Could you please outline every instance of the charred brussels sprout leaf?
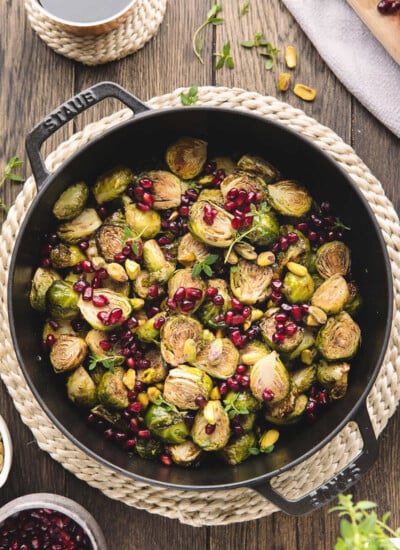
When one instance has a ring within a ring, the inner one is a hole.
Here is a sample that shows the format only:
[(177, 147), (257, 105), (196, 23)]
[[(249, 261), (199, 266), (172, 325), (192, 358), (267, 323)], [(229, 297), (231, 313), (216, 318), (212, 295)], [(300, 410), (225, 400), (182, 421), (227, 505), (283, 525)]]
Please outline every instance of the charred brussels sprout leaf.
[(250, 449), (255, 447), (257, 440), (256, 436), (253, 432), (245, 433), (226, 445), (226, 446), (221, 452), (222, 457), (227, 463), (231, 465), (235, 465), (239, 464), (245, 460), (249, 457), (251, 453)]
[(88, 186), (83, 182), (79, 182), (68, 187), (59, 197), (53, 207), (53, 214), (58, 220), (65, 221), (76, 217), (82, 212), (86, 204), (89, 194)]
[(50, 253), (50, 258), (52, 267), (56, 269), (61, 269), (75, 266), (77, 264), (86, 258), (86, 257), (78, 246), (74, 245), (67, 245), (63, 243), (59, 243), (53, 247)]
[(207, 157), (207, 142), (201, 139), (185, 136), (181, 137), (169, 146), (166, 151), (166, 161), (171, 171), (182, 179), (186, 180), (191, 179), (199, 175), (202, 170)]
[(348, 383), (348, 374), (350, 370), (350, 366), (349, 363), (345, 362), (329, 364), (322, 362), (317, 366), (317, 378), (319, 383), (329, 391), (329, 397), (334, 400), (343, 398), (347, 391)]
[(147, 439), (142, 438), (138, 438), (137, 442), (135, 447), (138, 454), (141, 458), (150, 459), (155, 459), (161, 454), (163, 446), (162, 447), (162, 442), (158, 440), (153, 438)]
[(103, 224), (96, 230), (96, 244), (103, 258), (108, 262), (113, 262), (115, 255), (120, 253), (124, 245), (124, 229), (122, 226), (113, 224)]
[(237, 164), (238, 168), (244, 171), (248, 172), (252, 172), (261, 176), (266, 183), (271, 183), (281, 178), (281, 175), (278, 169), (261, 157), (257, 155), (251, 154), (247, 154), (242, 156), (239, 160)]
[(202, 450), (196, 444), (189, 440), (186, 440), (185, 442), (178, 444), (172, 444), (167, 446), (167, 449), (174, 463), (180, 466), (185, 467), (189, 467), (195, 465), (201, 457)]

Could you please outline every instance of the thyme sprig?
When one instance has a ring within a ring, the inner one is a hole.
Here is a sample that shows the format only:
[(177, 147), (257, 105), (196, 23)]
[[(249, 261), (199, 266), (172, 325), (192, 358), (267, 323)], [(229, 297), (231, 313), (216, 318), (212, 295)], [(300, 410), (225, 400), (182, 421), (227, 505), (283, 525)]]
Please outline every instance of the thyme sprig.
[(239, 393), (233, 393), (230, 397), (226, 398), (223, 402), (225, 406), (224, 410), (228, 415), (229, 418), (232, 419), (237, 415), (244, 415), (249, 414), (248, 408), (244, 406), (236, 406), (236, 402), (239, 396)]
[(205, 259), (199, 262), (195, 263), (192, 270), (192, 277), (196, 277), (200, 275), (202, 271), (203, 272), (209, 277), (213, 276), (212, 275), (212, 270), (210, 266), (212, 265), (218, 260), (219, 256), (216, 254), (209, 254)]
[(241, 42), (241, 46), (249, 49), (254, 48), (266, 48), (266, 51), (261, 51), (258, 53), (266, 58), (265, 63), (265, 70), (271, 70), (275, 66), (276, 56), (281, 51), (277, 48), (269, 41), (265, 38), (262, 32), (259, 32), (254, 35), (254, 40), (246, 40)]
[(194, 85), (189, 88), (189, 89), (187, 93), (181, 92), (180, 97), (182, 105), (187, 106), (189, 106), (195, 103), (199, 100), (198, 91), (198, 85)]
[(154, 404), (159, 405), (163, 405), (167, 411), (177, 413), (179, 413), (179, 411), (176, 406), (166, 401), (162, 395), (163, 394), (159, 394), (159, 395), (155, 401), (154, 400)]
[[(15, 173), (14, 169), (24, 164), (24, 162), (19, 160), (17, 156), (13, 156), (8, 162), (0, 179), (0, 189), (7, 180), (20, 183), (24, 182), (24, 178)], [(0, 200), (0, 208), (6, 213), (8, 214), (9, 208), (1, 198)]]
[(217, 17), (218, 13), (222, 10), (222, 5), (213, 0), (212, 5), (210, 9), (207, 14), (207, 18), (195, 31), (192, 38), (192, 48), (196, 56), (201, 63), (204, 64), (204, 61), (202, 57), (202, 52), (204, 44), (204, 36), (200, 34), (203, 29), (209, 24), (214, 25), (221, 25), (225, 19)]
[(89, 365), (88, 367), (89, 371), (93, 370), (100, 364), (105, 368), (114, 374), (115, 365), (116, 367), (116, 362), (124, 359), (124, 357), (120, 355), (114, 354), (110, 354), (105, 357), (94, 353), (89, 356)]
[(235, 245), (241, 242), (250, 234), (258, 229), (262, 230), (263, 222), (263, 215), (267, 212), (270, 207), (267, 203), (263, 202), (257, 207), (253, 204), (250, 205), (251, 209), (249, 213), (245, 215), (253, 218), (252, 224), (249, 229), (243, 232), (239, 231), (233, 231), (234, 238), (228, 249), (226, 254), (224, 263), (227, 263), (230, 254)]
[(214, 53), (214, 57), (215, 56), (219, 58), (216, 65), (216, 70), (217, 70), (221, 69), (225, 64), (231, 71), (234, 67), (234, 61), (230, 52), (230, 46), (231, 48), (230, 40), (223, 45), (223, 49), (222, 53)]
[(239, 14), (240, 16), (241, 17), (245, 15), (249, 12), (250, 2), (250, 0), (244, 0), (244, 1), (241, 7), (240, 8)]

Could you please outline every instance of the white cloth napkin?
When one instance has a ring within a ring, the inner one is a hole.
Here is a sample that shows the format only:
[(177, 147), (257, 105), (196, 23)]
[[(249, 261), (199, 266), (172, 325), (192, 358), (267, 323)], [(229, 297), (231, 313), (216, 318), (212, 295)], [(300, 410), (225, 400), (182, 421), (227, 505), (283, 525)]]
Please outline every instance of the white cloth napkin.
[(379, 120), (400, 139), (400, 67), (373, 35), (345, 0), (282, 0), (307, 35), (329, 67), (348, 90), (352, 94)]

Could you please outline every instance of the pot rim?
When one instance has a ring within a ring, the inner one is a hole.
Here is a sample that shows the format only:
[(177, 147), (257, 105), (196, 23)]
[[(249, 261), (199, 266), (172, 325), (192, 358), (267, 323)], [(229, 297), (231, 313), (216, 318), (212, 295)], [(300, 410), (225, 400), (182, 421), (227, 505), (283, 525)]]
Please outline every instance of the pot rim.
[(0, 434), (2, 438), (3, 448), (3, 466), (0, 472), (0, 488), (5, 484), (8, 478), (11, 469), (13, 456), (13, 447), (10, 432), (4, 419), (0, 414)]
[[(291, 469), (315, 454), (338, 434), (348, 422), (356, 420), (359, 412), (366, 404), (367, 397), (380, 371), (388, 345), (391, 332), (393, 305), (393, 286), (391, 266), (388, 254), (381, 230), (376, 218), (367, 200), (350, 176), (335, 159), (306, 136), (277, 121), (268, 119), (257, 113), (236, 110), (233, 114), (231, 108), (212, 106), (195, 106), (189, 107), (191, 112), (224, 112), (230, 115), (239, 116), (258, 120), (267, 125), (281, 129), (302, 142), (316, 154), (321, 156), (335, 167), (353, 190), (364, 207), (377, 236), (384, 261), (385, 282), (388, 293), (388, 303), (384, 337), (378, 359), (370, 376), (356, 402), (345, 416), (329, 433), (310, 449), (297, 458), (280, 467), (253, 478), (229, 483), (193, 485), (164, 481), (144, 476), (125, 469), (100, 456), (81, 442), (66, 429), (42, 400), (40, 395), (27, 373), (20, 352), (14, 328), (12, 281), (13, 277), (9, 276), (8, 285), (8, 306), (10, 322), (10, 327), (19, 363), (32, 392), (42, 408), (62, 433), (77, 447), (92, 458), (115, 471), (132, 479), (162, 487), (196, 491), (234, 489), (232, 488), (255, 486), (284, 472)], [(22, 222), (16, 241), (10, 265), (10, 275), (14, 275), (16, 252), (19, 247), (21, 236), (28, 225), (30, 216), (40, 201), (42, 194), (57, 176), (64, 170), (66, 166), (90, 147), (94, 147), (107, 136), (118, 132), (123, 128), (145, 118), (159, 117), (165, 114), (177, 112), (187, 112), (187, 107), (169, 107), (161, 110), (152, 109), (139, 113), (134, 117), (117, 124), (99, 136), (94, 138), (70, 156), (52, 173), (42, 183), (39, 190)]]

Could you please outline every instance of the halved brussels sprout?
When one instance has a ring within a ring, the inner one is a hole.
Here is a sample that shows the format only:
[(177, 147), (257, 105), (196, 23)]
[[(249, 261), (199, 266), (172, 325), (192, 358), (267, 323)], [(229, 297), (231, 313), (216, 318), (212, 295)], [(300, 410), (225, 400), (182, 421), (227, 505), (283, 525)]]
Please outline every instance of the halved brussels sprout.
[(123, 167), (117, 167), (100, 176), (96, 181), (96, 182), (92, 189), (93, 194), (98, 204), (109, 202), (122, 196), (122, 195), (128, 186), (133, 180), (133, 173), (129, 168)]
[(128, 391), (123, 382), (123, 378), (125, 374), (125, 371), (123, 367), (115, 367), (113, 372), (109, 371), (105, 372), (100, 381), (97, 390), (98, 399), (105, 407), (118, 410), (121, 410), (127, 407), (129, 403), (128, 395)]
[(207, 142), (201, 139), (185, 136), (179, 138), (167, 148), (165, 157), (168, 166), (173, 173), (185, 180), (191, 179), (197, 176), (202, 170), (207, 158)]
[(269, 200), (275, 210), (276, 210), (281, 214), (287, 216), (292, 216), (298, 218), (304, 216), (310, 210), (312, 203), (312, 198), (306, 189), (296, 181), (292, 180), (286, 180), (268, 185)]
[(267, 246), (277, 240), (279, 236), (279, 223), (277, 218), (274, 212), (272, 210), (268, 211), (259, 211), (256, 217), (257, 222), (255, 228), (246, 236), (252, 243), (263, 246)]
[(295, 370), (291, 373), (294, 386), (299, 394), (303, 393), (309, 390), (313, 384), (317, 381), (317, 370), (316, 365), (311, 365)]
[(123, 226), (112, 224), (107, 224), (103, 223), (96, 231), (96, 243), (101, 256), (108, 262), (114, 262), (114, 255), (121, 253), (124, 243), (124, 236), (125, 232)]
[(254, 365), (258, 360), (264, 357), (270, 353), (271, 349), (263, 343), (258, 340), (254, 340), (247, 343), (240, 351), (240, 362), (248, 366)]
[(153, 208), (159, 210), (166, 210), (179, 207), (181, 203), (182, 188), (180, 179), (177, 176), (170, 172), (165, 170), (152, 170), (140, 175), (143, 177), (150, 179), (153, 183), (152, 193), (153, 201)]
[(213, 401), (214, 419), (213, 431), (208, 429), (209, 423), (204, 414), (204, 409), (200, 409), (196, 415), (192, 429), (191, 434), (194, 443), (204, 450), (207, 451), (217, 451), (224, 448), (227, 444), (231, 434), (229, 417), (220, 401)]
[(268, 317), (264, 317), (260, 322), (261, 335), (269, 347), (284, 353), (288, 353), (291, 352), (300, 346), (304, 336), (304, 331), (303, 327), (298, 326), (296, 331), (292, 334), (285, 334), (284, 340), (275, 342), (274, 334), (276, 333), (276, 313)]
[(225, 175), (225, 176), (229, 176), (236, 169), (236, 165), (230, 157), (224, 156), (217, 156), (219, 157), (214, 157), (210, 160), (215, 164), (216, 170), (223, 170)]
[(84, 367), (80, 366), (68, 377), (67, 384), (67, 395), (70, 400), (78, 405), (85, 407), (93, 407), (97, 402), (97, 396), (96, 385), (90, 375)]
[(127, 204), (125, 208), (126, 223), (132, 230), (135, 234), (139, 235), (144, 239), (154, 238), (161, 230), (161, 218), (157, 211), (152, 209), (145, 211), (140, 210), (135, 204)]
[(188, 231), (181, 239), (178, 246), (177, 260), (186, 267), (192, 267), (195, 263), (206, 259), (210, 252), (208, 247), (202, 242), (197, 239)]
[(83, 210), (89, 195), (89, 189), (85, 182), (82, 181), (68, 187), (58, 198), (53, 207), (53, 213), (56, 218), (63, 221), (72, 219), (79, 215)]
[(278, 253), (277, 258), (278, 268), (276, 273), (280, 274), (289, 262), (294, 262), (309, 267), (311, 259), (310, 244), (309, 239), (300, 231), (290, 226), (281, 226), (280, 229), (282, 236), (286, 237), (288, 233), (292, 233), (297, 236), (297, 241), (289, 245), (286, 251)]
[(237, 164), (238, 168), (245, 171), (252, 172), (256, 173), (263, 177), (264, 181), (267, 183), (271, 183), (281, 178), (281, 175), (278, 169), (261, 157), (257, 155), (253, 154), (244, 154), (239, 160)]
[(101, 226), (102, 221), (94, 208), (86, 208), (78, 216), (60, 225), (57, 230), (57, 236), (63, 241), (68, 244), (76, 244), (83, 240), (86, 240), (95, 233), (97, 229)]
[(226, 326), (225, 320), (219, 316), (225, 314), (230, 308), (231, 298), (228, 291), (228, 287), (226, 281), (223, 279), (208, 279), (208, 286), (217, 289), (219, 295), (221, 295), (223, 299), (223, 304), (219, 305), (214, 303), (211, 299), (205, 299), (198, 311), (198, 316), (204, 325), (213, 329), (221, 328)]
[(315, 336), (313, 332), (308, 328), (303, 330), (301, 340), (298, 346), (294, 350), (290, 352), (287, 358), (289, 361), (293, 361), (299, 357), (305, 350), (309, 350), (315, 343)]
[(43, 313), (46, 309), (46, 294), (52, 283), (56, 280), (60, 280), (61, 278), (59, 274), (54, 270), (50, 268), (45, 268), (39, 267), (35, 272), (33, 278), (29, 297), (30, 301), (31, 307)]
[(224, 397), (224, 404), (229, 407), (229, 404), (233, 404), (234, 408), (233, 410), (242, 411), (236, 414), (246, 415), (257, 411), (261, 409), (262, 404), (253, 394), (250, 390), (245, 389), (237, 392), (230, 390)]
[(230, 283), (232, 294), (244, 304), (253, 304), (264, 301), (270, 295), (271, 291), (270, 284), (272, 280), (273, 271), (269, 266), (263, 267), (259, 266), (254, 262), (243, 260), (239, 260), (238, 264), (230, 269)]
[(228, 378), (234, 374), (238, 364), (239, 356), (239, 352), (229, 338), (217, 338), (216, 339), (204, 346), (197, 355), (194, 363), (193, 364), (215, 378), (222, 379)]
[(320, 308), (328, 314), (335, 314), (340, 312), (345, 306), (350, 296), (348, 285), (343, 276), (336, 274), (328, 278), (320, 285), (311, 298), (311, 303), (312, 305)]
[(147, 384), (156, 384), (164, 381), (168, 374), (168, 370), (166, 365), (158, 349), (154, 349), (149, 351), (145, 354), (144, 359), (150, 361), (150, 366), (144, 369), (138, 368), (136, 372), (136, 379)]
[(169, 453), (174, 463), (180, 466), (185, 467), (189, 467), (195, 465), (199, 460), (203, 451), (194, 443), (190, 440), (186, 440), (185, 442), (178, 444), (172, 444), (167, 446), (167, 450)]
[[(113, 330), (121, 325), (130, 315), (132, 307), (128, 297), (105, 288), (93, 289), (93, 297), (92, 301), (84, 301), (82, 294), (79, 298), (77, 305), (83, 317), (93, 329), (106, 331)], [(101, 302), (101, 307), (94, 304), (93, 299), (98, 302)]]
[(268, 390), (269, 394), (269, 403), (272, 405), (284, 399), (289, 394), (291, 383), (290, 376), (286, 368), (280, 359), (277, 351), (272, 351), (271, 353), (257, 361), (252, 368), (250, 374), (250, 388), (254, 396), (262, 402), (265, 397), (265, 391)]
[(316, 269), (323, 279), (327, 279), (333, 275), (338, 274), (343, 276), (347, 275), (350, 269), (351, 262), (350, 251), (346, 244), (340, 241), (332, 241), (326, 243), (319, 247), (316, 253), (315, 264)]
[(308, 400), (308, 397), (304, 394), (296, 395), (291, 392), (284, 401), (272, 407), (268, 406), (265, 415), (265, 419), (273, 424), (280, 426), (283, 425), (291, 425), (299, 422), (305, 413)]
[(157, 324), (156, 321), (161, 318), (165, 318), (165, 312), (160, 312), (154, 316), (149, 319), (146, 318), (145, 322), (140, 323), (139, 327), (135, 331), (137, 336), (141, 341), (149, 343), (156, 342), (159, 340), (160, 332), (160, 328), (157, 328)]
[(317, 368), (317, 378), (319, 383), (328, 390), (330, 398), (335, 400), (343, 398), (347, 392), (348, 382), (348, 374), (350, 370), (350, 363), (345, 362), (330, 364), (321, 361)]
[(129, 427), (128, 423), (124, 417), (120, 413), (115, 410), (108, 410), (103, 404), (98, 404), (91, 409), (92, 413), (101, 419), (105, 420), (106, 422), (119, 430), (126, 431)]
[(352, 316), (356, 316), (361, 308), (363, 303), (363, 299), (360, 293), (358, 286), (355, 283), (351, 282), (347, 284), (348, 286), (350, 296), (345, 306), (345, 310)]
[(74, 266), (87, 257), (85, 255), (78, 246), (74, 245), (67, 245), (63, 243), (59, 243), (53, 247), (50, 253), (50, 258), (52, 267), (58, 269), (68, 268)]
[(62, 280), (56, 280), (50, 286), (46, 294), (46, 303), (48, 312), (51, 318), (58, 320), (74, 319), (79, 316), (78, 299), (79, 295), (73, 290), (72, 284)]
[(187, 295), (187, 300), (189, 300), (189, 309), (186, 309), (185, 304), (185, 299), (177, 301), (177, 310), (181, 313), (192, 314), (198, 309), (203, 302), (205, 297), (206, 284), (199, 276), (193, 277), (191, 268), (184, 269), (177, 269), (168, 282), (168, 294), (170, 299), (175, 299), (177, 290), (184, 289)]
[(161, 329), (161, 352), (164, 359), (167, 363), (173, 366), (178, 366), (187, 362), (187, 348), (185, 351), (185, 343), (190, 339), (199, 350), (202, 341), (202, 325), (195, 318), (182, 315), (175, 315), (168, 318)]
[(151, 239), (144, 242), (143, 247), (143, 256), (145, 264), (150, 274), (150, 279), (155, 282), (165, 283), (171, 276), (174, 273), (175, 267), (174, 263), (167, 261), (161, 248), (155, 239)]
[(150, 431), (166, 443), (177, 444), (183, 443), (189, 435), (189, 430), (185, 421), (185, 417), (184, 413), (174, 411), (168, 408), (164, 405), (160, 405), (152, 404), (147, 410), (145, 416), (145, 424)]
[(221, 452), (221, 456), (227, 463), (231, 465), (235, 465), (239, 464), (248, 458), (251, 454), (250, 449), (257, 447), (257, 439), (254, 433), (250, 431), (238, 437), (230, 442)]
[(300, 276), (288, 271), (285, 276), (283, 281), (284, 285), (282, 290), (288, 301), (291, 303), (299, 304), (300, 303), (307, 302), (312, 296), (314, 292), (314, 282), (312, 277), (308, 272), (304, 275)]
[[(108, 338), (107, 331), (92, 329), (86, 334), (85, 339), (87, 345), (88, 345), (90, 352), (100, 358), (106, 359), (109, 357), (110, 353), (104, 350), (101, 344), (103, 342), (107, 342)], [(115, 357), (114, 362), (115, 364), (120, 365), (125, 361), (125, 357), (121, 354), (122, 350), (120, 342), (115, 342), (117, 343), (113, 344), (112, 351), (113, 357)]]
[(222, 207), (215, 203), (207, 200), (202, 200), (198, 199), (191, 207), (188, 220), (188, 225), (191, 232), (201, 241), (211, 246), (222, 248), (226, 248), (233, 242), (234, 236), (234, 230), (231, 223), (232, 215)]
[(87, 350), (87, 345), (84, 339), (77, 336), (61, 335), (56, 340), (54, 344), (52, 345), (50, 353), (50, 361), (56, 373), (62, 373), (76, 369), (82, 363), (86, 356)]
[(208, 401), (210, 392), (213, 386), (212, 380), (205, 372), (198, 368), (181, 365), (182, 366), (170, 370), (166, 379), (165, 379), (163, 392), (165, 400), (183, 410), (188, 409), (195, 410), (200, 407), (196, 402), (196, 398), (201, 397)]
[(141, 270), (133, 282), (133, 286), (135, 294), (141, 298), (144, 299), (148, 298), (149, 288), (153, 283), (151, 279), (150, 273), (146, 270)]
[(141, 458), (148, 459), (154, 459), (158, 457), (162, 453), (163, 447), (162, 442), (154, 438), (147, 439), (143, 438), (137, 438), (137, 440), (135, 448), (138, 454)]
[(228, 193), (233, 189), (242, 190), (248, 192), (262, 193), (263, 198), (265, 198), (266, 192), (266, 186), (263, 178), (254, 173), (250, 173), (245, 171), (237, 170), (229, 176), (224, 179), (221, 184), (221, 191), (226, 201)]
[(361, 333), (360, 328), (347, 312), (343, 311), (337, 315), (329, 318), (325, 326), (320, 329), (317, 335), (316, 342), (316, 347), (323, 357), (329, 361), (339, 361), (352, 358), (356, 353), (361, 342)]
[(87, 331), (87, 327), (85, 323), (81, 330), (76, 331), (71, 324), (71, 320), (64, 320), (58, 319), (55, 326), (54, 319), (47, 319), (43, 327), (42, 336), (42, 340), (46, 340), (49, 334), (53, 335), (57, 339), (60, 335), (80, 336), (84, 338)]

